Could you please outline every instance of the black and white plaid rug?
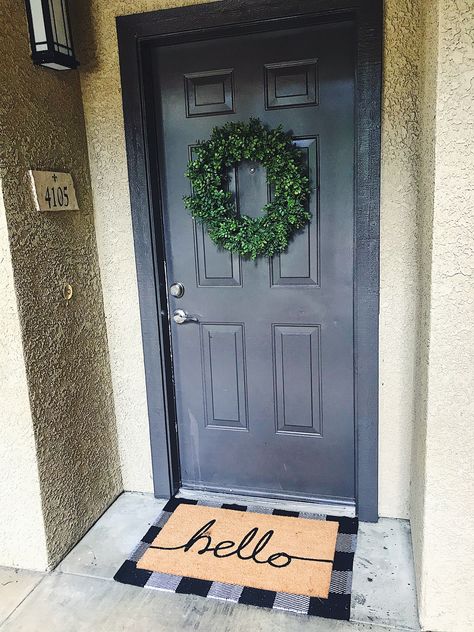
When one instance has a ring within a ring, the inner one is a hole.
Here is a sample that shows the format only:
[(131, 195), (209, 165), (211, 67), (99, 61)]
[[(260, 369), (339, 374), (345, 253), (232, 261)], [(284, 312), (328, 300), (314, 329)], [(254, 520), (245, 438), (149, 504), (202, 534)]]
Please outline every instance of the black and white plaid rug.
[[(193, 594), (205, 597), (308, 615), (344, 620), (349, 620), (351, 599), (352, 571), (357, 538), (358, 518), (341, 517), (303, 512), (295, 512), (255, 505), (239, 505), (171, 497), (158, 517), (128, 558), (114, 576), (115, 580), (122, 583), (159, 590), (178, 593)], [(186, 577), (137, 569), (136, 564), (156, 537), (173, 512), (181, 504), (195, 504), (234, 510), (304, 518), (308, 519), (337, 521), (339, 525), (328, 599), (279, 592)]]

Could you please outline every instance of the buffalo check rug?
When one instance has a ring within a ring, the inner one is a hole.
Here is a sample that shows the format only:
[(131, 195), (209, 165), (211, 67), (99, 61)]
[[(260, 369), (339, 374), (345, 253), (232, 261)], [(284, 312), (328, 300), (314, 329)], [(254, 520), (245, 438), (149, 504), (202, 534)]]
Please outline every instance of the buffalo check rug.
[(258, 505), (241, 505), (177, 498), (171, 498), (135, 549), (117, 572), (114, 579), (119, 582), (157, 590), (198, 595), (204, 597), (334, 619), (348, 620), (350, 616), (352, 573), (358, 526), (358, 518), (342, 517), (274, 509)]

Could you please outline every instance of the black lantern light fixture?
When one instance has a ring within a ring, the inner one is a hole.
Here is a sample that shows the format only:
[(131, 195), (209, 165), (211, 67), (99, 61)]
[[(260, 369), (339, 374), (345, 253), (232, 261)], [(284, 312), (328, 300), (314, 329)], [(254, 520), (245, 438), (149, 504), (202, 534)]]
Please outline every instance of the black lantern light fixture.
[(29, 27), (33, 63), (57, 70), (75, 69), (78, 65), (74, 51), (68, 10), (67, 0), (26, 0), (26, 9)]

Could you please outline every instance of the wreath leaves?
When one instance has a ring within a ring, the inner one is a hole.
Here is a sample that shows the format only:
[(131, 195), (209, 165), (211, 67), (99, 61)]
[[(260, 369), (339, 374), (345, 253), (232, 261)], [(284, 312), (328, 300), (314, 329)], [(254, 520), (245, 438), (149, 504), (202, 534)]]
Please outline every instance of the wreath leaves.
[[(184, 196), (184, 202), (192, 217), (206, 226), (210, 237), (217, 245), (251, 259), (261, 256), (271, 257), (286, 250), (293, 234), (311, 219), (311, 213), (307, 210), (306, 203), (310, 193), (308, 178), (305, 174), (301, 153), (294, 145), (290, 136), (283, 131), (281, 126), (271, 129), (261, 123), (259, 119), (252, 118), (247, 122), (229, 122), (213, 129), (209, 140), (199, 142), (195, 150), (195, 158), (189, 162), (186, 174), (192, 184), (192, 195)], [(237, 213), (233, 194), (227, 190), (227, 170), (243, 160), (259, 161), (266, 169), (268, 182), (272, 189), (272, 199), (262, 208), (264, 215), (254, 218)]]

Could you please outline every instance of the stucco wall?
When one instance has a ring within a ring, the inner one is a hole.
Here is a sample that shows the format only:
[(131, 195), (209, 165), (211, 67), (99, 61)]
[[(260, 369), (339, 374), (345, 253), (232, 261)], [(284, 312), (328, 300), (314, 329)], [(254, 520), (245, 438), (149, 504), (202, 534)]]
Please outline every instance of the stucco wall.
[(2, 189), (0, 180), (0, 382), (0, 409), (1, 413), (0, 432), (0, 565), (26, 567), (42, 570), (47, 566), (46, 535), (43, 522), (36, 452), (23, 356), (20, 325), (14, 286), (13, 274)]
[(438, 14), (437, 2), (433, 3), (423, 2), (421, 16), (422, 53), (421, 58), (420, 89), (420, 107), (419, 111), (420, 131), (418, 211), (418, 256), (419, 288), (416, 367), (417, 377), (415, 387), (416, 398), (412, 456), (410, 512), (418, 592), (420, 596), (420, 581), (423, 569), (424, 537), (423, 523), (424, 511), (424, 493), (426, 473), (426, 419), (429, 352), (429, 335), (431, 300), (431, 274), (432, 252), (433, 210), (435, 183), (435, 138), (437, 95), (438, 40), (437, 36)]
[(412, 432), (414, 413), (414, 364), (418, 304), (417, 293), (417, 200), (418, 182), (417, 163), (419, 132), (418, 115), (418, 91), (420, 56), (419, 0), (387, 0), (385, 4), (384, 29), (384, 70), (382, 118), (381, 203), (380, 321), (380, 371), (379, 512), (384, 516), (408, 518)]
[(474, 102), (472, 96), (474, 81), (474, 3), (470, 0), (439, 0), (425, 4), (424, 21), (426, 32), (425, 65), (426, 69), (422, 112), (423, 144), (421, 156), (420, 221), (423, 237), (420, 245), (423, 307), (420, 335), (420, 405), (417, 411), (412, 502), (412, 519), (421, 621), (426, 630), (449, 632), (474, 629), (472, 598), (474, 594), (474, 460), (474, 343), (474, 189), (472, 176), (474, 169)]
[[(81, 77), (94, 198), (95, 220), (110, 352), (121, 460), (125, 488), (146, 491), (152, 489), (145, 387), (127, 175), (115, 20), (116, 16), (187, 4), (171, 0), (137, 0), (132, 3), (121, 0), (92, 0), (88, 7), (78, 8), (81, 60)], [(386, 5), (385, 72), (382, 157), (382, 264), (381, 332), (380, 509), (384, 516), (408, 517), (409, 472), (413, 410), (413, 361), (415, 338), (414, 312), (416, 303), (415, 224), (416, 188), (413, 166), (417, 129), (413, 111), (417, 60), (417, 12), (411, 0), (387, 0)]]
[[(93, 221), (91, 191), (81, 95), (78, 73), (60, 73), (32, 66), (30, 56), (24, 3), (13, 0), (0, 0), (0, 23), (3, 27), (0, 43), (0, 164), (12, 265), (22, 337), (45, 529), (49, 564), (54, 564), (76, 541), (121, 490), (121, 483), (106, 335)], [(34, 210), (27, 177), (29, 168), (71, 171), (74, 179), (81, 211), (41, 214)], [(72, 283), (74, 298), (66, 305), (61, 293), (64, 282)], [(41, 532), (30, 526), (29, 537), (33, 546), (41, 546)], [(16, 511), (30, 513), (29, 502), (24, 502)], [(14, 414), (9, 419), (11, 434), (15, 433), (16, 418)], [(10, 437), (8, 446), (16, 447), (16, 437)], [(10, 485), (7, 477), (0, 480), (0, 486)], [(32, 440), (30, 430), (25, 430), (28, 443)], [(22, 539), (16, 539), (16, 547), (24, 546)], [(14, 525), (15, 516), (8, 516)]]

